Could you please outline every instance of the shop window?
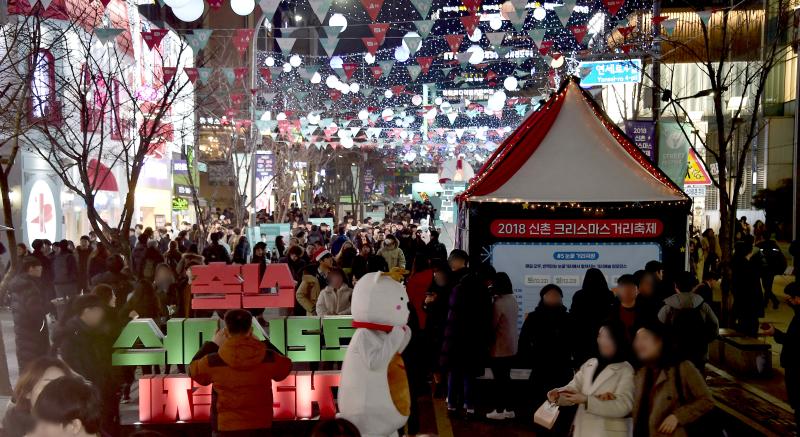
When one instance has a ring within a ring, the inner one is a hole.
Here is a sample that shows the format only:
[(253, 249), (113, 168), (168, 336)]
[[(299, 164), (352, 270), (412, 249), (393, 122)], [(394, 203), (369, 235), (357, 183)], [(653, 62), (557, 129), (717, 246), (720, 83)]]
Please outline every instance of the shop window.
[(49, 121), (51, 122), (60, 121), (60, 115), (57, 103), (55, 80), (55, 60), (51, 52), (45, 49), (39, 49), (36, 54), (32, 56), (30, 65), (32, 70), (29, 103), (29, 118), (31, 122), (40, 121)]

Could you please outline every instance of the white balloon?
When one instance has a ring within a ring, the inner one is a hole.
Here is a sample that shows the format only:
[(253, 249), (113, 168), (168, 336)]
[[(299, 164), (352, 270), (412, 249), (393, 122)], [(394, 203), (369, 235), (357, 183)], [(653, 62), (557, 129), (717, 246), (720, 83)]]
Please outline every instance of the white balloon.
[(394, 116), (394, 112), (391, 108), (387, 108), (383, 110), (381, 115), (384, 120), (387, 121), (391, 120)]
[(175, 8), (180, 8), (184, 6), (185, 6), (193, 0), (165, 0), (165, 4), (170, 7), (174, 9)]
[(497, 111), (502, 110), (505, 104), (506, 99), (506, 95), (504, 91), (499, 90), (492, 94), (489, 98), (487, 104), (487, 108), (493, 111)]
[(350, 93), (350, 88), (347, 84), (343, 83), (340, 82), (339, 86), (336, 88), (345, 95)]
[(419, 106), (422, 102), (422, 96), (418, 95), (414, 95), (412, 98), (412, 104)]
[(282, 67), (284, 72), (287, 72), (285, 73), (291, 72), (292, 68), (292, 66), (288, 63), (284, 63)]
[(327, 87), (332, 88), (336, 88), (337, 84), (338, 86), (339, 81), (338, 77), (335, 75), (330, 75), (326, 78), (325, 82)]
[(409, 37), (420, 37), (420, 35), (416, 32), (409, 32), (404, 35), (402, 42), (402, 46), (403, 46), (410, 52), (416, 52), (420, 49), (422, 44), (422, 40), (420, 39), (418, 43), (413, 47), (408, 46), (406, 42), (406, 38)]
[(286, 120), (287, 117), (285, 113), (284, 112), (280, 112), (276, 117), (276, 120), (281, 121)]
[(542, 7), (538, 7), (534, 9), (533, 14), (534, 18), (539, 21), (545, 20), (546, 16), (546, 10)]
[(255, 0), (231, 0), (231, 8), (237, 15), (244, 16), (250, 15), (253, 11), (255, 7)]
[(518, 80), (513, 76), (507, 76), (503, 83), (504, 88), (509, 91), (514, 91), (517, 89), (518, 85)]
[(393, 97), (393, 93), (392, 90), (388, 89), (387, 88), (384, 93), (385, 98), (391, 98)]
[(399, 62), (404, 62), (408, 60), (410, 56), (410, 52), (408, 48), (406, 46), (402, 45), (396, 48), (394, 54), (395, 59)]
[(337, 27), (341, 27), (340, 33), (343, 32), (347, 28), (348, 22), (345, 16), (339, 13), (336, 13), (331, 16), (329, 20), (329, 26)]
[(489, 21), (490, 28), (493, 30), (499, 30), (502, 28), (503, 22), (502, 18), (498, 15), (491, 18)]
[(471, 35), (468, 35), (469, 40), (473, 42), (480, 42), (480, 41), (482, 37), (482, 33), (481, 29), (476, 27), (474, 31)]
[(551, 60), (551, 64), (550, 64), (552, 68), (559, 68), (564, 65), (565, 60), (563, 55), (558, 57), (558, 59), (554, 58)]
[(271, 67), (275, 65), (275, 60), (272, 56), (268, 56), (265, 61), (265, 65), (269, 67)]
[(468, 53), (472, 53), (469, 59), (469, 63), (474, 65), (479, 64), (484, 61), (485, 53), (483, 48), (478, 45), (471, 45), (467, 50)]
[(172, 11), (176, 18), (182, 21), (187, 22), (191, 22), (195, 21), (201, 17), (204, 11), (205, 5), (203, 0), (191, 0), (190, 2), (183, 6), (179, 8), (172, 8)]
[(330, 60), (329, 64), (331, 68), (335, 69), (338, 68), (342, 68), (343, 66), (343, 59), (339, 56), (333, 56)]
[(359, 120), (363, 121), (367, 121), (369, 117), (369, 113), (367, 109), (363, 109), (359, 111), (358, 116)]
[(364, 55), (364, 59), (367, 64), (372, 64), (376, 61), (375, 56), (368, 52)]
[(436, 97), (434, 101), (435, 104), (437, 105), (441, 105), (443, 101), (444, 100), (440, 97)]
[(317, 114), (313, 112), (312, 112), (308, 114), (307, 119), (309, 124), (315, 125), (319, 123), (320, 119), (320, 115)]
[(321, 74), (320, 76), (319, 72), (315, 72), (312, 76), (310, 80), (311, 83), (314, 84), (319, 84), (321, 81)]
[(358, 93), (360, 90), (360, 85), (357, 83), (351, 83), (349, 87), (350, 92), (354, 93)]
[(302, 64), (302, 60), (299, 55), (294, 54), (290, 57), (289, 64), (293, 67), (298, 67)]

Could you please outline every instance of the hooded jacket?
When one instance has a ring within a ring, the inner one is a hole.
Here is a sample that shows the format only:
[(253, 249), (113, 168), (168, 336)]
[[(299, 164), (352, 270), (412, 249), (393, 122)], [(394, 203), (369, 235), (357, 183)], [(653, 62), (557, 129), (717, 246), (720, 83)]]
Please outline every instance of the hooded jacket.
[(351, 314), (351, 301), (353, 290), (344, 283), (337, 291), (330, 285), (322, 290), (317, 301), (316, 308), (316, 316), (339, 315), (347, 315)]
[(404, 253), (398, 246), (395, 240), (386, 238), (383, 243), (383, 247), (378, 251), (378, 255), (382, 256), (386, 262), (389, 270), (395, 267), (399, 267), (405, 269), (406, 265), (406, 261)]
[(280, 381), (288, 376), (292, 368), (292, 361), (251, 336), (238, 335), (228, 338), (220, 348), (214, 343), (207, 342), (189, 365), (189, 373), (193, 380), (202, 385), (213, 384), (213, 390), (216, 396), (217, 427), (219, 431), (233, 431), (265, 429), (272, 427), (273, 405), (271, 381)]

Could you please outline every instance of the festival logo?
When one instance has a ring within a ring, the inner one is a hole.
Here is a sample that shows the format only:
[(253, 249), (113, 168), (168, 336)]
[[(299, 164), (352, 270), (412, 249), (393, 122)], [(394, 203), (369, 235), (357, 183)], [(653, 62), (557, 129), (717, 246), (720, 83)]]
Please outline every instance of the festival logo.
[(32, 184), (27, 197), (27, 205), (25, 211), (25, 217), (26, 231), (29, 244), (36, 239), (48, 239), (53, 242), (56, 238), (57, 228), (55, 199), (51, 188), (47, 182), (41, 179), (36, 181)]

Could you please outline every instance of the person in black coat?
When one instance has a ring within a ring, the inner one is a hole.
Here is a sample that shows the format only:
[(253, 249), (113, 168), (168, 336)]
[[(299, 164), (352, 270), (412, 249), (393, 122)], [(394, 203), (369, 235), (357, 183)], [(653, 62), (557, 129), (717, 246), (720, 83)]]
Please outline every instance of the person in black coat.
[(62, 299), (68, 299), (77, 295), (79, 291), (78, 287), (79, 271), (77, 261), (74, 254), (69, 248), (69, 241), (63, 240), (57, 244), (58, 251), (52, 260), (53, 282), (57, 298)]
[(800, 424), (800, 310), (800, 289), (794, 281), (785, 287), (784, 292), (787, 295), (786, 302), (794, 311), (794, 315), (790, 323), (788, 328), (785, 332), (778, 330), (771, 326), (764, 333), (768, 335), (773, 335), (776, 342), (782, 345), (782, 349), (780, 357), (780, 365), (785, 369), (785, 382), (790, 404), (794, 410), (796, 424)]
[(93, 277), (90, 282), (91, 287), (101, 284), (105, 284), (111, 287), (114, 293), (118, 307), (125, 303), (133, 287), (133, 278), (122, 272), (125, 265), (122, 256), (117, 254), (109, 257), (106, 261), (106, 271)]
[(50, 256), (51, 254), (45, 244), (45, 240), (40, 240), (38, 239), (33, 241), (31, 246), (33, 250), (31, 256), (39, 260), (42, 267), (41, 280), (41, 290), (46, 301), (50, 301), (56, 297), (53, 285), (53, 277), (52, 262)]
[(10, 282), (8, 287), (10, 291), (12, 315), (13, 315), (17, 360), (20, 372), (24, 371), (29, 363), (39, 357), (48, 355), (50, 348), (48, 325), (46, 315), (51, 312), (51, 306), (48, 301), (44, 299), (40, 284), (43, 268), (42, 264), (37, 258), (31, 256), (23, 258), (21, 270)]
[(100, 392), (102, 400), (103, 430), (110, 435), (117, 435), (119, 431), (119, 414), (118, 381), (114, 376), (111, 358), (113, 342), (116, 338), (111, 338), (106, 315), (108, 304), (99, 295), (89, 294), (76, 298), (71, 309), (72, 316), (61, 325), (54, 336), (54, 348), (73, 371), (92, 383)]
[(143, 269), (145, 258), (146, 258), (148, 238), (146, 234), (142, 234), (137, 237), (137, 242), (132, 249), (131, 256), (131, 266), (132, 274), (139, 278)]
[(532, 369), (529, 379), (531, 394), (528, 398), (528, 410), (533, 411), (544, 401), (549, 390), (566, 385), (571, 379), (573, 375), (572, 345), (574, 340), (574, 320), (563, 304), (563, 291), (557, 285), (549, 284), (540, 290), (540, 301), (535, 310), (527, 315), (520, 333), (518, 351), (518, 363), (520, 367)]
[(222, 237), (222, 233), (213, 233), (211, 236), (211, 244), (205, 247), (202, 254), (207, 265), (214, 262), (223, 262), (227, 264), (231, 264), (231, 258), (226, 248), (219, 243), (219, 242)]
[(604, 274), (598, 268), (591, 268), (586, 271), (581, 290), (576, 291), (573, 297), (570, 312), (575, 323), (574, 362), (579, 365), (592, 357), (596, 356), (597, 338), (597, 333), (603, 321), (609, 317), (615, 300), (614, 294), (609, 288)]
[(745, 240), (736, 242), (731, 266), (732, 270), (732, 289), (734, 301), (732, 311), (737, 331), (748, 336), (755, 337), (758, 331), (759, 320), (764, 314), (761, 274), (763, 259), (760, 254), (753, 251), (752, 237), (746, 236)]
[(458, 401), (462, 401), (467, 414), (474, 414), (474, 390), (475, 379), (483, 374), (488, 363), (491, 339), (492, 301), (488, 288), (493, 282), (496, 273), (492, 265), (482, 264), (476, 272), (465, 277), (454, 288), (450, 297), (448, 314), (440, 360), (441, 367), (449, 372), (448, 381), (448, 410), (455, 411), (460, 405)]
[(436, 259), (445, 260), (447, 256), (446, 246), (439, 241), (439, 232), (434, 229), (430, 229), (430, 240), (425, 247), (425, 251), (430, 259)]
[(426, 355), (432, 358), (427, 367), (438, 373), (439, 368), (438, 355), (441, 350), (444, 339), (444, 334), (447, 323), (450, 297), (454, 285), (451, 279), (451, 274), (447, 263), (441, 260), (436, 260), (432, 263), (433, 277), (433, 281), (426, 295), (423, 305), (423, 309), (426, 313), (425, 334), (425, 339), (427, 340), (429, 353)]

